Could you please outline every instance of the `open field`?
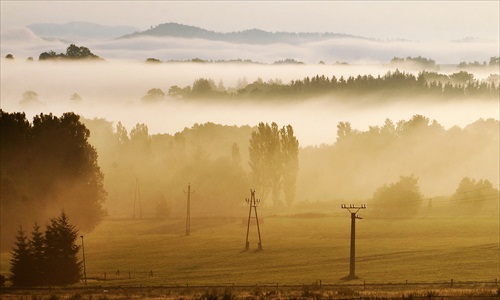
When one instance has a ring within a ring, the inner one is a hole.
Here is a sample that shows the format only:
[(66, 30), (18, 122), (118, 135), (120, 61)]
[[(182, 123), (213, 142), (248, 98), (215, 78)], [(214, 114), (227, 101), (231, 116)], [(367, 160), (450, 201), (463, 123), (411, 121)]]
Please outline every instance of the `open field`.
[[(250, 230), (250, 251), (244, 251), (246, 230), (246, 224), (242, 218), (193, 218), (191, 222), (191, 236), (184, 236), (184, 220), (134, 220), (108, 219), (93, 232), (85, 236), (85, 248), (88, 285), (93, 286), (110, 286), (125, 285), (129, 286), (244, 285), (301, 285), (321, 281), (324, 285), (346, 283), (342, 279), (349, 272), (350, 219), (348, 213), (336, 213), (325, 214), (282, 215), (270, 214), (264, 216), (261, 226), (263, 251), (257, 251), (257, 233), (255, 224)], [(357, 221), (356, 258), (356, 274), (360, 279), (348, 282), (355, 284), (422, 282), (462, 282), (467, 281), (492, 282), (500, 277), (499, 220), (497, 214), (488, 216), (463, 218), (419, 218), (411, 220), (385, 220), (368, 218)], [(8, 275), (10, 254), (3, 253), (1, 257), (1, 273)]]

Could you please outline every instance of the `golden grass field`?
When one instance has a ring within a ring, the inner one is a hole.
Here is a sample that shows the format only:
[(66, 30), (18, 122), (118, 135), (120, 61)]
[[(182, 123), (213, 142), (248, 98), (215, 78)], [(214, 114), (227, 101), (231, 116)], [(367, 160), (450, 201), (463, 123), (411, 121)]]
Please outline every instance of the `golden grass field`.
[[(246, 218), (192, 218), (191, 223), (191, 236), (184, 236), (185, 221), (181, 219), (162, 220), (148, 219), (108, 219), (84, 237), (88, 286), (110, 288), (119, 286), (142, 287), (246, 286), (283, 287), (287, 285), (316, 287), (320, 280), (323, 286), (336, 285), (390, 284), (387, 293), (399, 284), (434, 283), (451, 283), (452, 278), (456, 285), (466, 282), (494, 282), (500, 278), (499, 220), (496, 214), (477, 217), (434, 217), (390, 220), (365, 218), (357, 221), (356, 257), (356, 274), (360, 279), (349, 281), (343, 279), (349, 272), (350, 220), (349, 214), (343, 211), (337, 212), (306, 214), (282, 213), (267, 213), (263, 211), (261, 225), (263, 251), (257, 251), (257, 231), (254, 223), (250, 230), (250, 250), (245, 252)], [(4, 252), (1, 257), (1, 274), (8, 274), (10, 254)], [(371, 287), (380, 293), (384, 288)], [(424, 295), (427, 288), (423, 286), (420, 290)], [(477, 288), (481, 283), (477, 283), (470, 288)], [(83, 282), (75, 286), (83, 286)]]

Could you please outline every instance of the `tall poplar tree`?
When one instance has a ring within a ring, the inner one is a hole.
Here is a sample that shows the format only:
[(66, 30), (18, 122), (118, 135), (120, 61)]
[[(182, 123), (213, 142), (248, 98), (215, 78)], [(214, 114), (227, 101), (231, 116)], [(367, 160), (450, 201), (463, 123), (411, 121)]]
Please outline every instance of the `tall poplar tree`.
[(252, 131), (249, 149), (250, 161), (249, 163), (252, 170), (254, 185), (264, 200), (271, 195), (274, 206), (278, 206), (281, 204), (280, 197), (280, 193), (283, 187), (287, 204), (291, 206), (295, 193), (295, 183), (298, 170), (298, 141), (294, 135), (292, 125), (284, 126), (280, 131), (277, 124), (273, 122), (271, 125), (260, 122), (256, 131)]
[(283, 168), (282, 174), (283, 176), (283, 190), (285, 199), (285, 203), (289, 206), (291, 206), (295, 198), (296, 181), (299, 168), (298, 159), (299, 143), (297, 139), (294, 135), (293, 129), (291, 125), (288, 125), (283, 127), (280, 131), (281, 149)]

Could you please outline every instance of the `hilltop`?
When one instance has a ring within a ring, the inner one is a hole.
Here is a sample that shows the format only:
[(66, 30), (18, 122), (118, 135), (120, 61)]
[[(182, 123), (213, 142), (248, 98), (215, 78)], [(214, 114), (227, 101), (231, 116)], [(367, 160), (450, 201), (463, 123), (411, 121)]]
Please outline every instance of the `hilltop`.
[(277, 43), (295, 44), (299, 43), (319, 41), (335, 38), (355, 38), (368, 39), (346, 34), (336, 33), (302, 32), (298, 33), (292, 32), (270, 32), (259, 29), (251, 29), (235, 32), (231, 32), (225, 33), (212, 31), (197, 27), (175, 23), (165, 23), (141, 32), (136, 32), (124, 35), (119, 38), (131, 38), (147, 36), (162, 37), (176, 37), (193, 39), (194, 38), (204, 39), (214, 41), (221, 41), (235, 43), (264, 44)]

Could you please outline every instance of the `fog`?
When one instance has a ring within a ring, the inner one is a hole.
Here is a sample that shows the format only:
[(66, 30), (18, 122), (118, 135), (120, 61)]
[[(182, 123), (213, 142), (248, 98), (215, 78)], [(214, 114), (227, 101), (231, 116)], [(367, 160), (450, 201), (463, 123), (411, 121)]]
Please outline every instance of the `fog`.
[[(78, 46), (85, 46), (91, 49), (96, 55), (109, 59), (132, 60), (143, 60), (152, 57), (162, 60), (187, 60), (198, 58), (214, 60), (249, 59), (257, 62), (272, 63), (277, 60), (291, 58), (310, 64), (314, 64), (323, 61), (327, 63), (334, 63), (338, 61), (346, 61), (350, 63), (382, 63), (390, 61), (394, 57), (420, 56), (430, 57), (440, 64), (457, 64), (462, 61), (487, 60), (491, 57), (498, 55), (499, 47), (497, 40), (473, 38), (466, 38), (459, 40), (445, 40), (438, 42), (411, 40), (379, 40), (366, 38), (342, 37), (316, 42), (306, 42), (291, 44), (249, 44), (170, 37), (139, 37), (128, 39), (94, 40), (89, 41), (81, 40), (77, 41)], [(70, 42), (76, 42), (53, 39), (42, 39), (26, 28), (2, 29), (1, 36), (2, 41), (0, 51), (2, 57), (10, 53), (19, 58), (38, 57), (41, 52), (52, 50), (58, 53), (64, 52)]]
[[(145, 104), (140, 100), (152, 88), (159, 88), (167, 94), (170, 87), (175, 85), (183, 87), (192, 85), (194, 80), (201, 78), (213, 79), (217, 83), (222, 82), (227, 89), (236, 87), (239, 81), (253, 82), (259, 78), (266, 81), (279, 79), (284, 83), (317, 75), (345, 77), (369, 74), (376, 76), (395, 70), (395, 66), (383, 65), (291, 65), (180, 63), (148, 64), (141, 62), (111, 61), (90, 63), (62, 62), (28, 62), (19, 60), (9, 61), (3, 60), (1, 71), (1, 108), (7, 111), (25, 111), (29, 118), (41, 112), (59, 115), (67, 111), (73, 111), (87, 118), (103, 118), (116, 123), (120, 121), (129, 129), (139, 123), (148, 124), (150, 134), (161, 133), (173, 134), (196, 123), (200, 124), (211, 122), (229, 125), (255, 125), (262, 121), (293, 125), (301, 146), (328, 144), (335, 142), (337, 122), (348, 121), (358, 130), (365, 130), (370, 126), (381, 125), (386, 118), (396, 121), (420, 114), (437, 120), (447, 128), (457, 125), (462, 127), (480, 118), (498, 118), (499, 105), (497, 101), (434, 101), (425, 98), (416, 102), (393, 99), (389, 102), (375, 100), (376, 105), (360, 105), (366, 101), (345, 101), (333, 98), (317, 98), (304, 101), (259, 101), (258, 105), (252, 101), (179, 100), (166, 97), (161, 103)], [(26, 91), (35, 91), (39, 101), (24, 105), (20, 103)], [(458, 71), (451, 67), (438, 72), (451, 74)], [(490, 74), (486, 72), (474, 74), (477, 79), (485, 78)], [(76, 93), (81, 97), (80, 101), (71, 101), (71, 96)]]
[[(253, 185), (249, 161), (249, 148), (251, 133), (260, 122), (276, 122), (280, 128), (288, 124), (292, 125), (300, 147), (295, 201), (292, 209), (315, 206), (315, 210), (347, 201), (366, 201), (381, 186), (396, 182), (400, 176), (415, 175), (419, 180), (419, 188), (424, 197), (450, 197), (464, 177), (489, 180), (497, 189), (499, 180), (499, 100), (491, 97), (454, 99), (450, 97), (432, 98), (416, 95), (388, 97), (381, 93), (358, 96), (330, 93), (320, 97), (296, 98), (251, 97), (193, 98), (164, 97), (160, 102), (147, 103), (141, 99), (153, 88), (159, 88), (167, 94), (171, 86), (192, 86), (194, 81), (200, 78), (212, 79), (217, 86), (221, 82), (228, 91), (257, 80), (288, 82), (318, 75), (345, 77), (370, 74), (375, 77), (395, 71), (396, 66), (372, 63), (344, 65), (320, 64), (286, 65), (219, 63), (151, 63), (116, 60), (83, 63), (67, 61), (47, 62), (3, 59), (1, 69), (1, 109), (7, 112), (25, 112), (29, 120), (41, 113), (52, 113), (58, 117), (69, 110), (81, 115), (90, 132), (89, 142), (96, 148), (107, 197), (104, 207), (111, 217), (131, 218), (134, 200), (133, 193), (136, 179), (140, 181), (142, 207), (145, 218), (183, 217), (185, 210), (185, 190), (190, 182), (198, 195), (191, 212), (193, 217), (238, 216), (244, 213), (244, 199)], [(354, 134), (339, 143), (339, 122), (349, 122)], [(62, 204), (58, 201), (32, 213), (55, 215)], [(486, 68), (471, 70), (477, 79), (486, 79), (493, 70)], [(129, 134), (124, 143), (117, 127), (119, 121)], [(262, 199), (265, 210), (283, 200)], [(447, 66), (438, 71), (445, 74), (459, 72), (455, 66)], [(64, 186), (51, 192), (66, 195), (75, 191)], [(12, 241), (16, 224), (12, 222), (9, 235), (4, 235), (6, 240)], [(66, 205), (67, 212), (78, 215), (79, 207)], [(30, 214), (24, 214), (24, 225), (30, 227)], [(413, 122), (414, 115), (426, 116), (428, 122), (421, 118)], [(461, 211), (470, 212), (466, 206), (460, 206)], [(407, 69), (415, 75), (419, 69)], [(391, 119), (392, 125), (388, 127), (386, 119)], [(235, 143), (240, 150), (233, 153)]]

